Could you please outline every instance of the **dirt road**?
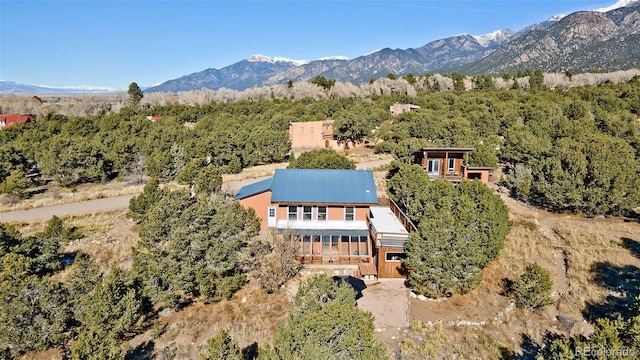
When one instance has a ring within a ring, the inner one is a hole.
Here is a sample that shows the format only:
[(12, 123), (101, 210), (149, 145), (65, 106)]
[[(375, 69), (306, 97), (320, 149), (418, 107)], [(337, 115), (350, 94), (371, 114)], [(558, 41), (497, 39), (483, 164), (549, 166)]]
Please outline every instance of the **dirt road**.
[[(128, 207), (129, 201), (134, 195), (119, 196), (79, 202), (60, 205), (5, 212), (0, 212), (0, 222), (39, 222), (48, 220), (54, 215), (58, 216), (71, 215), (81, 215), (105, 212), (124, 209)], [(223, 190), (233, 193), (237, 192), (242, 186), (249, 184), (268, 178), (268, 176), (228, 182), (223, 185)], [(392, 159), (386, 159), (360, 163), (356, 165), (356, 169), (371, 169), (389, 163)]]
[(80, 215), (105, 212), (124, 209), (128, 207), (129, 201), (134, 195), (126, 195), (122, 196), (99, 199), (53, 206), (43, 207), (26, 210), (22, 210), (0, 213), (0, 222), (37, 222), (49, 220), (53, 215), (59, 216), (68, 215)]

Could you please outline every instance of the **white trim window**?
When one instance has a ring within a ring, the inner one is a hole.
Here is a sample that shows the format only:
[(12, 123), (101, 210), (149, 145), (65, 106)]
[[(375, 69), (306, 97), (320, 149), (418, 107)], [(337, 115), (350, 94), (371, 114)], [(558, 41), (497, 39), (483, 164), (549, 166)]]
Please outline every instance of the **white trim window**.
[(310, 205), (305, 205), (303, 206), (302, 207), (302, 220), (305, 221), (311, 221), (312, 219), (312, 208), (314, 208)]
[(288, 211), (288, 215), (287, 219), (291, 221), (295, 221), (298, 220), (298, 206), (292, 205), (290, 205), (287, 207)]
[(455, 170), (455, 158), (449, 158), (448, 161), (448, 172), (454, 172)]
[(429, 159), (427, 162), (427, 170), (429, 175), (434, 176), (439, 176), (440, 174), (440, 160), (438, 159)]
[(327, 206), (317, 206), (317, 214), (316, 212), (317, 217), (317, 221), (327, 221), (328, 219), (328, 210)]
[(406, 259), (407, 256), (406, 253), (399, 253), (391, 252), (387, 252), (385, 257), (385, 261), (388, 262), (400, 262), (405, 259)]
[(353, 206), (345, 206), (344, 211), (344, 221), (355, 221), (355, 207)]

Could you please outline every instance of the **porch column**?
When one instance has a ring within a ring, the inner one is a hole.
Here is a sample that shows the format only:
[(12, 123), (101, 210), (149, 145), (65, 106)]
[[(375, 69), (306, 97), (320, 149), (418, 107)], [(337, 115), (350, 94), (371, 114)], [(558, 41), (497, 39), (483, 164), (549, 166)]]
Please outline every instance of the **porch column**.
[(442, 174), (447, 174), (448, 170), (448, 151), (445, 151), (445, 157), (442, 172), (444, 173)]

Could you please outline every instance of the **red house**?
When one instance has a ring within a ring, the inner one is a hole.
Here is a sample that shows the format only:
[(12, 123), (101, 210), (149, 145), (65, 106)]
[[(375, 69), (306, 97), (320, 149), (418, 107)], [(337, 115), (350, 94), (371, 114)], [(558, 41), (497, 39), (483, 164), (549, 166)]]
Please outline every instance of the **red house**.
[(335, 264), (340, 265), (349, 264), (357, 266), (360, 276), (399, 277), (405, 276), (400, 271), (401, 263), (409, 234), (404, 225), (389, 207), (389, 201), (382, 203), (377, 196), (375, 183), (372, 172), (368, 170), (277, 169), (273, 177), (242, 187), (234, 198), (246, 208), (253, 208), (260, 219), (262, 229), (273, 228), (280, 234), (291, 233), (299, 242), (298, 258), (303, 263)]
[(17, 124), (22, 124), (31, 122), (35, 122), (36, 116), (32, 114), (0, 114), (0, 128), (5, 128)]

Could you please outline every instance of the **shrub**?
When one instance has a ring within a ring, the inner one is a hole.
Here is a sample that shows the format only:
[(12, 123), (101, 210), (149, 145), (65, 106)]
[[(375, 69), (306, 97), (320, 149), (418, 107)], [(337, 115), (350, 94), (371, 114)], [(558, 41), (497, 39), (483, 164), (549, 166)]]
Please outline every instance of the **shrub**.
[(355, 169), (355, 164), (345, 156), (333, 150), (327, 149), (318, 149), (302, 153), (298, 158), (293, 158), (290, 160), (288, 168), (313, 169)]
[(236, 342), (224, 331), (220, 331), (213, 337), (207, 340), (205, 353), (201, 355), (201, 360), (216, 360), (220, 359), (229, 360), (243, 360), (242, 354)]
[(510, 290), (518, 305), (528, 309), (539, 309), (555, 303), (550, 295), (553, 282), (548, 272), (536, 263), (527, 265), (524, 272), (511, 286)]

